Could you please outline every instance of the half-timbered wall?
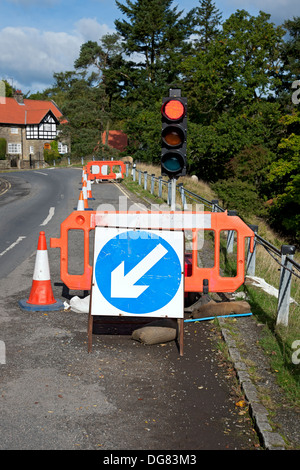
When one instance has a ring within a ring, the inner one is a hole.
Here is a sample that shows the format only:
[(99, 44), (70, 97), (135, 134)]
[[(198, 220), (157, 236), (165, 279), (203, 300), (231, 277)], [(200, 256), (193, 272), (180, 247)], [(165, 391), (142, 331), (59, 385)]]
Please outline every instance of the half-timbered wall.
[(55, 139), (57, 135), (56, 122), (53, 117), (49, 114), (43, 119), (40, 124), (36, 125), (27, 125), (26, 128), (26, 139), (30, 139), (31, 140), (36, 139), (49, 140), (53, 140)]

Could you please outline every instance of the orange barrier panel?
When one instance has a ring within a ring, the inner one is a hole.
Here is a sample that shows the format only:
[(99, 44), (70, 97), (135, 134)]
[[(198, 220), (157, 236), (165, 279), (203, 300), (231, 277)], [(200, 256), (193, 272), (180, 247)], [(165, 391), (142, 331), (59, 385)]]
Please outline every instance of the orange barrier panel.
[[(89, 180), (101, 179), (102, 180), (115, 180), (120, 178), (123, 179), (126, 171), (126, 167), (123, 161), (92, 161), (88, 162), (85, 168), (88, 179)], [(119, 166), (121, 170), (117, 173), (113, 172), (113, 167)], [(122, 176), (117, 176), (119, 172)]]
[[(89, 262), (90, 244), (90, 231), (95, 229), (95, 226), (116, 226), (131, 229), (135, 228), (154, 229), (167, 229), (170, 221), (170, 230), (191, 230), (193, 235), (192, 240), (192, 252), (186, 256), (185, 265), (185, 292), (234, 292), (244, 281), (245, 251), (245, 238), (251, 238), (250, 251), (253, 252), (254, 240), (254, 232), (237, 216), (228, 215), (227, 212), (182, 212), (178, 211), (172, 212), (163, 211), (159, 212), (122, 212), (74, 211), (62, 222), (60, 238), (50, 238), (50, 248), (61, 248), (60, 258), (61, 264), (60, 268), (61, 280), (72, 290), (91, 290), (92, 267)], [(220, 275), (220, 231), (235, 231), (237, 239), (237, 271), (235, 277), (224, 277)], [(68, 274), (68, 234), (69, 230), (82, 230), (84, 234), (83, 274)], [(214, 233), (214, 266), (210, 268), (202, 268), (198, 266), (198, 244), (198, 232), (208, 229)], [(195, 227), (194, 220), (198, 219)]]

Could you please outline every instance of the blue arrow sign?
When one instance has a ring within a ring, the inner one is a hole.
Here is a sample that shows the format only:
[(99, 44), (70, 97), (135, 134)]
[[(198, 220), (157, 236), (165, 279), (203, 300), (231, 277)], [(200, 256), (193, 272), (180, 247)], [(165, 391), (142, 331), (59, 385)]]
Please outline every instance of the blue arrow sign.
[(180, 260), (174, 248), (162, 237), (152, 232), (140, 230), (130, 230), (119, 234), (108, 241), (101, 249), (97, 257), (95, 265), (95, 278), (98, 288), (105, 299), (113, 306), (121, 311), (133, 314), (147, 314), (158, 310), (164, 307), (171, 301), (178, 291), (182, 278), (182, 268)]

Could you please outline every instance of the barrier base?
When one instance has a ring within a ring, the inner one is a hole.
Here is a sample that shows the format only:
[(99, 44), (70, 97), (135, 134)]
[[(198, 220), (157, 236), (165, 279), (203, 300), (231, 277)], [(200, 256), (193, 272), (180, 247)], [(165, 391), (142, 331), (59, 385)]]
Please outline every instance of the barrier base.
[(21, 309), (29, 311), (51, 311), (64, 310), (64, 304), (61, 300), (57, 300), (55, 303), (51, 304), (44, 305), (30, 304), (27, 301), (27, 299), (23, 299), (18, 302)]
[[(94, 209), (90, 208), (85, 208), (81, 210), (87, 211), (91, 211)], [(76, 208), (78, 207), (74, 208), (74, 212), (75, 211), (79, 210)]]

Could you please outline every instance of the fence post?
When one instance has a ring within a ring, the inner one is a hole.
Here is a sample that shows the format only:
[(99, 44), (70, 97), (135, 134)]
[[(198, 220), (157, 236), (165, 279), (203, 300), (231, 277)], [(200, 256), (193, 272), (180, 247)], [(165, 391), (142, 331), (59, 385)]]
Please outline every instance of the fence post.
[(138, 170), (139, 175), (138, 176), (138, 184), (141, 185), (141, 170)]
[(136, 179), (136, 166), (137, 165), (133, 164), (132, 173), (133, 180), (135, 183)]
[(184, 188), (183, 183), (180, 183), (178, 184), (181, 197), (182, 204), (183, 210), (186, 210), (187, 208), (186, 201), (186, 197)]
[(161, 198), (162, 198), (162, 176), (159, 176), (158, 187), (158, 197)]
[(292, 265), (287, 258), (287, 254), (291, 260), (295, 252), (295, 246), (291, 245), (282, 245), (281, 250), (281, 263), (282, 265), (280, 273), (280, 278), (278, 299), (277, 312), (277, 319), (276, 324), (280, 325), (288, 326), (289, 307), (290, 299), (291, 281), (292, 273), (288, 270), (292, 270)]
[(155, 181), (154, 177), (155, 179), (155, 174), (152, 174), (151, 177), (151, 187), (150, 191), (152, 195), (154, 192), (154, 185)]
[(147, 190), (147, 171), (144, 171), (144, 190)]
[(167, 204), (170, 205), (171, 203), (171, 180), (168, 180), (167, 185)]
[[(251, 254), (250, 249), (250, 238), (248, 239), (247, 250), (246, 272), (246, 275), (253, 276), (255, 275), (256, 261), (256, 240), (254, 236), (254, 244), (253, 251)], [(255, 234), (258, 232), (258, 226), (256, 225), (250, 225), (249, 223), (248, 227), (252, 229)]]
[[(227, 253), (231, 253), (233, 252), (234, 238), (234, 231), (228, 231), (227, 234)], [(229, 210), (228, 213), (229, 216), (235, 216), (237, 215), (237, 211), (233, 210)]]
[(215, 199), (211, 201), (212, 205), (212, 212), (218, 212), (218, 210), (217, 206), (219, 201)]
[(176, 179), (174, 178), (172, 178), (171, 183), (171, 210), (175, 211), (176, 209)]
[(126, 163), (126, 177), (128, 177), (128, 173), (129, 167), (128, 163)]

